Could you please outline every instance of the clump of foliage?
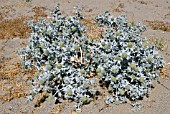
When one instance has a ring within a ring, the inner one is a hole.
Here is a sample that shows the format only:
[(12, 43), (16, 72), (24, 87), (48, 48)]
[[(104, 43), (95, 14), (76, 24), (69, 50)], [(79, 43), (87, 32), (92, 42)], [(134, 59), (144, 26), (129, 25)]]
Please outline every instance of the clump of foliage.
[(168, 32), (170, 31), (170, 23), (161, 21), (154, 20), (156, 21), (150, 21), (146, 20), (147, 24), (148, 22), (148, 26), (149, 26), (154, 30), (160, 30)]
[(158, 76), (157, 70), (162, 67), (163, 67), (163, 60), (162, 58), (158, 56), (158, 53), (155, 46), (147, 46), (141, 37), (141, 32), (145, 30), (145, 26), (140, 25), (142, 24), (134, 25), (132, 23), (128, 23), (125, 16), (121, 16), (116, 18), (112, 16), (107, 12), (103, 15), (97, 16), (96, 19), (97, 22), (100, 23), (100, 26), (105, 26), (106, 30), (105, 29), (105, 34), (103, 39), (96, 43), (98, 45), (95, 49), (99, 52), (98, 65), (97, 65), (100, 72), (98, 72), (98, 76), (100, 77), (101, 83), (104, 83), (113, 97), (109, 97), (105, 100), (107, 104), (108, 103), (112, 102), (115, 100), (116, 103), (121, 103), (126, 102), (128, 98), (129, 99), (134, 101), (138, 99), (140, 99), (147, 94), (150, 89), (152, 84), (152, 80), (157, 78)]
[(150, 89), (152, 84), (152, 80), (157, 78), (158, 74), (157, 72), (159, 68), (163, 67), (163, 59), (158, 54), (154, 46), (146, 46), (140, 35), (143, 30), (145, 30), (145, 26), (128, 23), (125, 16), (115, 17), (106, 12), (102, 15), (96, 16), (95, 22), (99, 23), (99, 27), (103, 27), (105, 30), (104, 36), (99, 40), (88, 40), (85, 28), (81, 23), (82, 16), (79, 9), (76, 12), (77, 16), (62, 16), (57, 5), (52, 14), (51, 21), (48, 22), (40, 18), (38, 23), (30, 22), (29, 25), (32, 30), (28, 45), (20, 50), (19, 53), (23, 59), (23, 67), (27, 69), (36, 68), (37, 71), (34, 77), (31, 81), (32, 89), (28, 98), (31, 101), (36, 94), (44, 91), (50, 93), (58, 103), (62, 99), (68, 99), (77, 102), (76, 107), (78, 111), (82, 105), (89, 103), (93, 100), (96, 99), (100, 92), (98, 85), (105, 86), (110, 94), (111, 95), (106, 97), (105, 101), (107, 104), (111, 103), (115, 103), (117, 104), (126, 102), (127, 99), (135, 101), (146, 95)]

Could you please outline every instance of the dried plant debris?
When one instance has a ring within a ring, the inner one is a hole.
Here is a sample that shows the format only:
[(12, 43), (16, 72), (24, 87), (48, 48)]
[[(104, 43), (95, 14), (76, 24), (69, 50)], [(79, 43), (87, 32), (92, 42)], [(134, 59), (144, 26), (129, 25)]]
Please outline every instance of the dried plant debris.
[(89, 9), (85, 10), (85, 12), (92, 12), (94, 10), (92, 9)]
[[(4, 93), (0, 96), (0, 100), (4, 102), (9, 101), (10, 101), (15, 98), (26, 97), (29, 89), (26, 84), (25, 82), (29, 79), (29, 80), (33, 77), (29, 76), (28, 73), (31, 75), (31, 72), (33, 72), (32, 74), (34, 74), (34, 72), (32, 71), (28, 70), (30, 71), (23, 70), (21, 69), (21, 65), (17, 59), (18, 58), (7, 58), (1, 57), (0, 60), (0, 82), (1, 88), (3, 92)], [(27, 74), (23, 79), (20, 75), (25, 75)], [(14, 64), (10, 64), (14, 62), (14, 61), (18, 61), (18, 62)]]
[(4, 20), (0, 22), (0, 38), (3, 39), (8, 39), (16, 37), (25, 38), (29, 37), (28, 36), (27, 33), (31, 31), (30, 30), (28, 26), (27, 27), (27, 23), (24, 23), (25, 19), (29, 18), (27, 17), (22, 17), (18, 18), (10, 20)]
[(147, 22), (150, 27), (154, 30), (160, 30), (170, 32), (170, 23), (161, 21), (150, 21), (146, 20), (145, 22)]
[[(60, 114), (60, 113), (63, 109), (66, 104), (64, 103), (60, 104), (56, 105), (57, 106), (53, 108), (50, 112), (50, 114)], [(70, 114), (77, 114), (73, 112), (73, 113)]]
[[(115, 103), (115, 104), (126, 103), (127, 100), (136, 101), (146, 96), (151, 89), (152, 85), (152, 81), (159, 77), (159, 71), (164, 65), (164, 60), (158, 53), (154, 45), (149, 46), (144, 44), (146, 43), (141, 36), (141, 33), (146, 30), (146, 27), (140, 23), (136, 24), (128, 22), (126, 16), (121, 16), (115, 17), (108, 12), (101, 15), (96, 16), (93, 23), (97, 23), (98, 27), (91, 28), (92, 22), (83, 19), (84, 17), (78, 7), (74, 16), (63, 16), (58, 5), (57, 5), (52, 12), (51, 21), (46, 21), (45, 19), (39, 18), (38, 22), (30, 21), (29, 25), (32, 30), (28, 45), (20, 49), (18, 52), (23, 61), (22, 64), (24, 69), (30, 69), (35, 68), (36, 72), (33, 78), (29, 82), (32, 87), (28, 100), (33, 100), (35, 95), (39, 93), (46, 92), (51, 96), (54, 97), (55, 102), (58, 103), (62, 100), (70, 100), (77, 103), (74, 108), (77, 112), (81, 112), (81, 106), (89, 103), (97, 99), (101, 92), (100, 86), (108, 92), (108, 94), (104, 100), (106, 104)], [(103, 30), (103, 34), (97, 35), (97, 40), (87, 34), (89, 31), (96, 30)]]
[[(0, 39), (8, 39), (16, 37), (23, 38), (28, 38), (28, 32), (29, 34), (31, 30), (30, 29), (28, 26), (26, 21), (32, 19), (38, 20), (38, 17), (47, 17), (47, 16), (44, 11), (46, 10), (42, 7), (35, 7), (31, 10), (36, 14), (34, 16), (30, 17), (26, 16), (22, 16), (17, 18), (11, 19), (5, 19), (1, 21), (0, 22)], [(3, 18), (3, 15), (0, 16)], [(8, 12), (7, 13), (8, 15)]]
[(91, 20), (90, 20), (85, 19), (81, 20), (82, 24), (85, 26), (86, 32), (88, 35), (88, 39), (91, 40), (98, 40), (103, 36), (104, 30), (104, 29), (98, 27), (98, 24), (94, 22)]
[(11, 61), (15, 60), (17, 59), (13, 58), (14, 59), (12, 60), (12, 58), (7, 58), (1, 57), (0, 60), (1, 64), (0, 62), (0, 78), (3, 79), (15, 79), (12, 77), (16, 76), (16, 73), (17, 75), (20, 71), (19, 70), (21, 66), (20, 63), (18, 63), (14, 65), (10, 64)]
[(166, 64), (164, 68), (160, 69), (160, 77), (164, 79), (170, 79), (170, 63)]
[(34, 11), (35, 15), (34, 16), (37, 21), (38, 17), (47, 17), (47, 14), (45, 12), (46, 8), (44, 7), (34, 7), (32, 10), (33, 13)]
[(117, 7), (117, 8), (114, 9), (113, 12), (122, 12), (124, 7), (124, 3), (120, 3)]
[(165, 50), (165, 49), (167, 46), (166, 40), (164, 38), (160, 38), (156, 37), (157, 38), (153, 37), (150, 37), (152, 38), (148, 38), (147, 46), (148, 45), (155, 45), (155, 46), (157, 49), (162, 51)]
[(37, 99), (35, 104), (34, 107), (40, 107), (41, 104), (45, 102), (46, 98), (48, 98), (48, 96), (49, 96), (47, 92), (44, 92), (38, 95), (38, 99)]

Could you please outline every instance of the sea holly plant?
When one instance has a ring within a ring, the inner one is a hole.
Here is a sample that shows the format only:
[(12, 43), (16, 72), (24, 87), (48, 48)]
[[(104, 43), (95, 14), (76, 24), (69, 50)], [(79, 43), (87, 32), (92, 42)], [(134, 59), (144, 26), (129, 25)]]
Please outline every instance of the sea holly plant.
[[(158, 76), (158, 69), (163, 67), (163, 63), (164, 63), (163, 59), (159, 56), (155, 46), (146, 46), (141, 36), (141, 32), (145, 30), (145, 26), (144, 26), (140, 24), (136, 25), (132, 25), (132, 23), (128, 23), (125, 16), (114, 17), (107, 12), (106, 12), (102, 15), (96, 16), (95, 21), (100, 24), (98, 25), (100, 26), (104, 26), (105, 28), (105, 33), (104, 38), (101, 39), (98, 43), (98, 47), (94, 48), (98, 51), (102, 53), (100, 58), (97, 60), (100, 61), (100, 62), (96, 71), (102, 83), (105, 83), (105, 85), (109, 92), (112, 93), (112, 98), (114, 98), (115, 102), (123, 103), (129, 100), (135, 101), (142, 98), (144, 96), (150, 91), (152, 83), (152, 80), (156, 79)], [(108, 103), (112, 101), (112, 99), (107, 98), (104, 102)], [(102, 69), (105, 71), (103, 72), (100, 70), (97, 69)]]
[(105, 30), (103, 37), (98, 40), (88, 40), (88, 35), (86, 32), (85, 26), (80, 21), (84, 18), (79, 9), (76, 10), (76, 16), (63, 16), (60, 11), (59, 5), (56, 6), (52, 12), (52, 16), (50, 21), (40, 18), (38, 22), (30, 21), (29, 25), (32, 31), (29, 41), (27, 46), (19, 50), (19, 54), (23, 60), (23, 69), (37, 69), (33, 79), (28, 82), (32, 85), (32, 89), (30, 92), (30, 96), (28, 96), (28, 100), (32, 100), (37, 93), (46, 92), (55, 98), (57, 104), (62, 99), (72, 100), (78, 103), (75, 107), (76, 111), (81, 111), (80, 108), (82, 105), (87, 104), (96, 99), (100, 92), (100, 86), (104, 86), (111, 96), (106, 96), (105, 101), (106, 104), (113, 103), (117, 104), (124, 103), (128, 100), (135, 101), (143, 97), (151, 90), (152, 80), (159, 78), (159, 68), (162, 68), (164, 62), (156, 50), (155, 46), (146, 46), (144, 40), (141, 36), (141, 32), (145, 30), (145, 26), (138, 24), (137, 25), (128, 22), (125, 16), (114, 17), (108, 12), (95, 17), (94, 21)]

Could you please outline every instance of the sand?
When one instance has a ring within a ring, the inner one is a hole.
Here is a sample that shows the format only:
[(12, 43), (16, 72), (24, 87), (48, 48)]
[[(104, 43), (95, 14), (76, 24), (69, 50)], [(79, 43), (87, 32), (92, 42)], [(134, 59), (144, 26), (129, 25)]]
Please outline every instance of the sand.
[(28, 40), (28, 36), (24, 31), (29, 31), (27, 27), (22, 27), (24, 26), (23, 21), (20, 17), (24, 18), (25, 21), (31, 19), (35, 19), (39, 16), (47, 17), (56, 4), (60, 2), (61, 10), (64, 15), (68, 15), (72, 14), (73, 7), (76, 6), (84, 7), (83, 13), (86, 19), (91, 19), (95, 16), (104, 12), (107, 11), (111, 12), (114, 16), (123, 15), (127, 15), (129, 21), (139, 22), (143, 23), (147, 26), (147, 30), (143, 33), (143, 37), (147, 37), (148, 40), (152, 42), (157, 38), (161, 41), (163, 41), (163, 45), (160, 53), (164, 58), (166, 62), (166, 66), (163, 70), (160, 80), (161, 84), (154, 82), (153, 87), (148, 97), (146, 97), (140, 101), (143, 105), (143, 109), (135, 112), (132, 111), (132, 107), (129, 103), (125, 104), (117, 105), (112, 104), (108, 106), (105, 105), (102, 98), (87, 105), (83, 106), (81, 114), (133, 114), (131, 113), (140, 114), (170, 114), (170, 64), (168, 67), (168, 63), (170, 63), (170, 1), (168, 0), (32, 0), (29, 2), (24, 2), (27, 0), (0, 0), (0, 67), (0, 86), (1, 84), (0, 93), (0, 114), (64, 114), (77, 114), (74, 112), (72, 112), (72, 107), (75, 103), (74, 102), (70, 103), (68, 101), (64, 101), (61, 103), (56, 105), (52, 99), (47, 98), (45, 102), (38, 107), (34, 107), (37, 103), (37, 99), (40, 99), (42, 95), (41, 94), (36, 96), (35, 100), (31, 102), (27, 102), (26, 97), (31, 87), (25, 83), (31, 78), (31, 74), (27, 73), (31, 71), (26, 72), (22, 70), (20, 65), (21, 61), (20, 57), (17, 54), (17, 50), (21, 47), (27, 44)]

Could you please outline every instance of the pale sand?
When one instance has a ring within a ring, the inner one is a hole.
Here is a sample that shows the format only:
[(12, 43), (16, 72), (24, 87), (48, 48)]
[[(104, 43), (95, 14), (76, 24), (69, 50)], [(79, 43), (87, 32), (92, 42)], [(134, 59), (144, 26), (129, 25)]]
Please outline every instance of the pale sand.
[[(44, 10), (48, 15), (50, 11), (59, 2), (61, 6), (61, 11), (66, 15), (72, 13), (73, 7), (76, 6), (85, 7), (83, 13), (85, 17), (90, 19), (96, 15), (101, 14), (106, 11), (110, 11), (114, 15), (119, 15), (123, 14), (127, 15), (129, 21), (141, 22), (147, 24), (144, 20), (152, 21), (156, 20), (170, 23), (170, 0), (33, 0), (29, 3), (25, 3), (24, 0), (0, 0), (0, 7), (2, 12), (6, 11), (1, 8), (5, 6), (13, 8), (7, 14), (7, 19), (13, 19), (19, 16), (31, 16), (35, 14), (31, 10), (36, 6), (40, 7), (44, 7)], [(4, 103), (0, 101), (0, 114), (17, 114), (24, 113), (46, 114), (52, 112), (62, 114), (71, 114), (71, 107), (75, 103), (60, 103), (63, 107), (60, 112), (57, 107), (52, 100), (48, 99), (43, 103), (40, 107), (36, 108), (32, 105), (36, 102), (31, 102), (27, 103), (25, 98), (21, 97), (21, 98), (11, 100), (10, 102), (6, 102)], [(155, 82), (154, 87), (150, 93), (148, 98), (143, 99), (145, 100), (139, 101), (143, 103), (144, 107), (141, 111), (137, 111), (136, 114), (170, 114), (170, 91), (163, 86), (170, 88), (170, 79), (161, 79), (161, 83), (165, 86), (160, 85)], [(133, 108), (128, 104), (122, 104), (118, 106), (113, 104), (106, 108), (102, 98), (101, 99), (82, 107), (82, 114), (130, 114), (135, 113), (131, 109)], [(147, 30), (142, 35), (148, 38), (156, 37), (161, 38), (166, 41), (166, 46), (164, 50), (160, 52), (164, 57), (167, 63), (170, 63), (170, 32), (166, 32), (161, 30), (154, 30), (147, 26)], [(6, 57), (17, 57), (19, 62), (19, 58), (16, 53), (20, 46), (23, 41), (28, 41), (21, 39), (15, 38), (10, 40), (5, 43), (6, 40), (0, 40), (0, 47), (4, 46), (4, 50), (0, 50), (0, 55)], [(0, 96), (4, 95), (5, 92), (0, 88)], [(11, 61), (11, 64), (17, 62), (15, 61)], [(7, 81), (1, 79), (2, 82)], [(166, 70), (170, 71), (170, 68)], [(170, 74), (167, 75), (170, 76)]]

